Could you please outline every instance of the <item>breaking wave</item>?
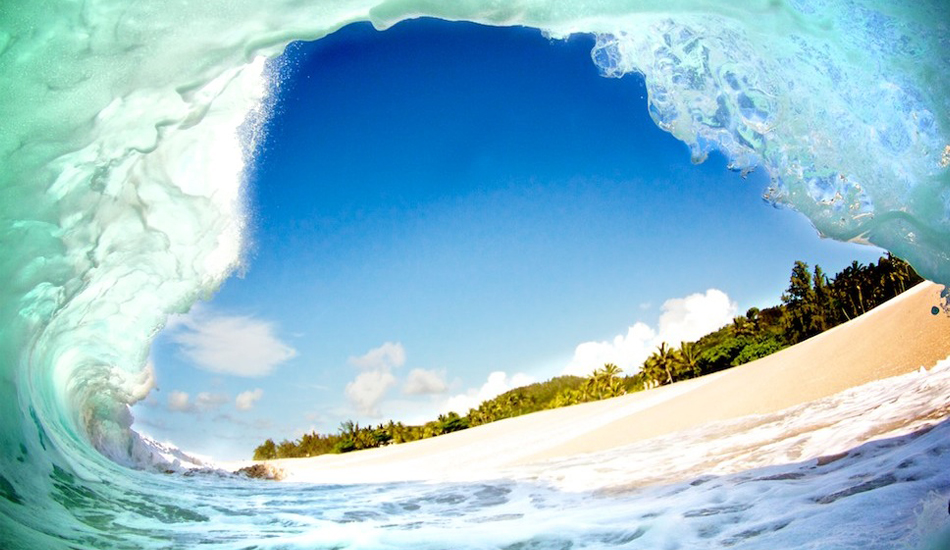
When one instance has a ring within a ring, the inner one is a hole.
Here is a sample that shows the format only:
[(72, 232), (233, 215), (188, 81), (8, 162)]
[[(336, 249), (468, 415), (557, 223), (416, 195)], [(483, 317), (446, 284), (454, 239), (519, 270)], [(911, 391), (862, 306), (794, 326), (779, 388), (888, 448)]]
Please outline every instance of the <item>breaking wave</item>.
[[(916, 2), (795, 0), (734, 3), (702, 0), (659, 2), (572, 2), (548, 0), (438, 2), (423, 0), (309, 2), (298, 0), (212, 2), (7, 2), (0, 9), (0, 281), (0, 540), (9, 548), (189, 547), (204, 542), (222, 547), (279, 546), (281, 514), (295, 511), (291, 496), (210, 476), (180, 498), (182, 480), (124, 468), (156, 465), (155, 448), (130, 431), (129, 405), (144, 398), (154, 383), (146, 360), (150, 343), (171, 312), (182, 312), (215, 289), (241, 261), (245, 219), (242, 189), (245, 169), (267, 115), (267, 93), (278, 84), (265, 65), (293, 40), (316, 40), (353, 21), (371, 21), (379, 30), (419, 16), (538, 28), (555, 39), (582, 32), (597, 35), (591, 57), (606, 77), (638, 72), (646, 78), (650, 113), (658, 125), (689, 145), (696, 162), (715, 149), (724, 153), (736, 171), (765, 170), (772, 180), (766, 198), (803, 212), (825, 237), (873, 243), (896, 253), (932, 281), (950, 283), (950, 107), (948, 5), (938, 0)], [(222, 508), (244, 498), (287, 499), (270, 514), (275, 523), (249, 522), (249, 531), (210, 534), (202, 487), (214, 492)], [(597, 544), (628, 545), (643, 535), (634, 530)], [(543, 539), (522, 548), (567, 547), (562, 539)], [(284, 544), (307, 544), (306, 536), (296, 535)], [(783, 530), (780, 522), (762, 529)]]

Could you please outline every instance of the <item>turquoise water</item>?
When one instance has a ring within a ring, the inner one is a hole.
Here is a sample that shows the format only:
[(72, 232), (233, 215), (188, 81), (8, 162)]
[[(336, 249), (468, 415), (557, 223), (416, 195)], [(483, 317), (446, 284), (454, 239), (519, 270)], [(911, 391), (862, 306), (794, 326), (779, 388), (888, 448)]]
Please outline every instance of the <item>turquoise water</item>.
[[(381, 29), (415, 16), (540, 28), (556, 39), (581, 31), (598, 36), (591, 58), (607, 77), (637, 71), (645, 76), (652, 116), (659, 126), (688, 144), (696, 161), (719, 149), (739, 172), (758, 166), (772, 177), (768, 198), (802, 211), (826, 237), (871, 242), (904, 257), (929, 279), (950, 283), (950, 101), (947, 94), (950, 8), (942, 2), (831, 1), (667, 2), (464, 1), (284, 2), (9, 2), (0, 7), (0, 278), (0, 537), (4, 548), (384, 547), (554, 548), (668, 546), (800, 547), (806, 534), (828, 524), (803, 508), (784, 525), (783, 513), (756, 513), (727, 501), (749, 493), (742, 473), (727, 473), (714, 492), (695, 470), (632, 496), (587, 495), (526, 478), (464, 485), (271, 486), (212, 474), (162, 475), (153, 450), (132, 432), (128, 405), (144, 398), (153, 385), (147, 348), (167, 317), (211, 293), (241, 261), (246, 210), (242, 197), (243, 171), (267, 114), (267, 92), (276, 84), (263, 63), (295, 39), (317, 39), (350, 22), (368, 20)], [(860, 525), (818, 547), (894, 547), (919, 542), (918, 524), (948, 492), (943, 425), (914, 439), (898, 439), (894, 449), (922, 448), (913, 479), (893, 475), (825, 505), (833, 517)], [(759, 483), (778, 498), (811, 498), (780, 489), (790, 480), (819, 493), (828, 478), (806, 475)], [(886, 445), (874, 461), (848, 462), (861, 471), (904, 464)], [(866, 512), (869, 494), (901, 525), (880, 538), (885, 519)], [(681, 533), (675, 525), (711, 517), (713, 525)], [(930, 412), (915, 409), (910, 417), (937, 420)], [(781, 475), (799, 472), (791, 460)], [(463, 545), (454, 534), (460, 529), (469, 536)]]

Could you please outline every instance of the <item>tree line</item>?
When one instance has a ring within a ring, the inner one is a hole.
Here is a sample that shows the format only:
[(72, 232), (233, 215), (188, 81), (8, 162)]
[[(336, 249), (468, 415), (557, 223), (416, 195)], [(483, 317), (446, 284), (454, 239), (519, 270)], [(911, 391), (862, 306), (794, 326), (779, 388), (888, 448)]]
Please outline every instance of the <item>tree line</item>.
[(638, 372), (624, 377), (616, 365), (606, 364), (587, 377), (564, 376), (514, 389), (483, 402), (463, 416), (450, 412), (422, 425), (407, 425), (393, 421), (364, 427), (352, 421), (342, 422), (336, 434), (307, 433), (296, 441), (284, 440), (277, 444), (270, 438), (254, 449), (254, 460), (307, 457), (330, 453), (342, 453), (429, 438), (528, 413), (614, 397), (716, 372), (761, 358), (798, 343), (868, 311), (919, 283), (923, 279), (905, 262), (887, 253), (875, 263), (864, 265), (856, 261), (830, 279), (817, 264), (812, 271), (805, 262), (796, 261), (792, 269), (788, 287), (781, 297), (781, 304), (763, 309), (753, 307), (727, 325), (693, 342), (682, 342), (676, 347), (663, 342), (644, 362)]

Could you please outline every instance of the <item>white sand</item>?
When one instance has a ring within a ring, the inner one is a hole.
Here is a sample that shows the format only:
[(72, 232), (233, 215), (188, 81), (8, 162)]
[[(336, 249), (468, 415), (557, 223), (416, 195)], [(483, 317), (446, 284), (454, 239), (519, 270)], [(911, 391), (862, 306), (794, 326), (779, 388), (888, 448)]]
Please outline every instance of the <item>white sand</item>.
[(757, 361), (719, 373), (613, 399), (531, 414), (421, 441), (346, 454), (270, 461), (291, 481), (326, 483), (349, 483), (418, 480), (469, 480), (499, 477), (501, 469), (606, 450), (715, 421), (773, 412), (838, 393), (852, 387), (929, 367), (950, 355), (950, 318), (943, 314), (932, 315), (931, 308), (940, 303), (940, 286), (926, 282), (865, 315), (793, 347)]

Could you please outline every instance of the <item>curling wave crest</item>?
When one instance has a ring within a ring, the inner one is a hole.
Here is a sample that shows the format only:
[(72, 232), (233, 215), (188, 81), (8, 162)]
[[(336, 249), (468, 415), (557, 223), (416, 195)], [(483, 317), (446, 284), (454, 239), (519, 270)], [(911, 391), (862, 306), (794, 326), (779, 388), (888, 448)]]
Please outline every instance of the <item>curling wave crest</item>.
[[(0, 536), (6, 548), (190, 547), (203, 542), (221, 547), (277, 546), (272, 523), (246, 523), (251, 532), (208, 535), (209, 508), (201, 488), (215, 487), (224, 507), (266, 493), (278, 503), (269, 518), (298, 513), (292, 495), (209, 478), (182, 494), (182, 479), (123, 469), (120, 465), (148, 466), (156, 458), (132, 431), (128, 405), (144, 398), (153, 384), (147, 348), (169, 313), (183, 311), (214, 290), (241, 261), (245, 211), (241, 191), (245, 168), (266, 115), (268, 91), (275, 85), (264, 64), (294, 39), (316, 40), (354, 21), (372, 21), (380, 30), (417, 16), (539, 28), (555, 39), (588, 32), (598, 37), (591, 57), (607, 77), (638, 71), (646, 77), (650, 112), (657, 124), (689, 145), (697, 162), (713, 150), (722, 150), (738, 172), (764, 168), (772, 178), (767, 198), (802, 211), (826, 237), (872, 242), (910, 261), (924, 277), (950, 283), (950, 66), (950, 8), (943, 2), (760, 0), (739, 3), (704, 0), (571, 2), (550, 0), (432, 2), (416, 0), (309, 2), (304, 0), (172, 2), (32, 2), (17, 0), (0, 5), (0, 276), (0, 516)], [(328, 526), (327, 545), (383, 546), (377, 539), (358, 545), (359, 533), (337, 524)], [(594, 546), (630, 545), (644, 533), (605, 533)], [(543, 539), (522, 548), (567, 547), (562, 539)], [(310, 544), (299, 530), (285, 544)], [(426, 541), (426, 536), (399, 535), (400, 542)]]

